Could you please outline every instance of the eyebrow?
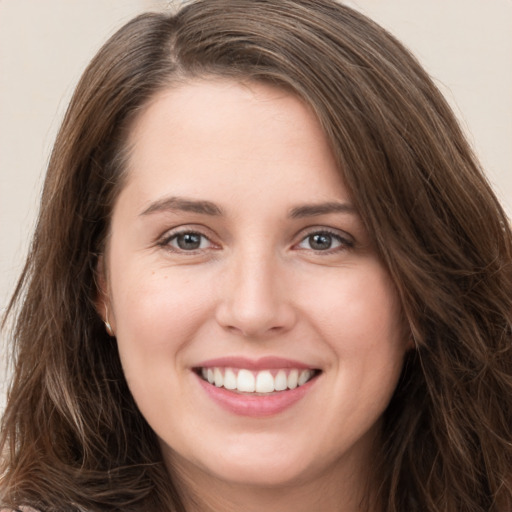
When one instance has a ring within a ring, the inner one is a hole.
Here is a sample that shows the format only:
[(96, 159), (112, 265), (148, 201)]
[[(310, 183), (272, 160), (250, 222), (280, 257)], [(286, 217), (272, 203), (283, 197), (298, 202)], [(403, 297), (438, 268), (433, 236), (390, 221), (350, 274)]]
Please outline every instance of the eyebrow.
[[(169, 211), (182, 211), (214, 216), (220, 216), (224, 215), (222, 209), (214, 203), (206, 200), (196, 200), (187, 198), (175, 197), (168, 197), (156, 201), (149, 205), (140, 215), (142, 216), (149, 215), (153, 213)], [(350, 203), (329, 202), (316, 204), (303, 205), (292, 208), (288, 213), (288, 217), (295, 219), (317, 216), (334, 213), (348, 213), (355, 214), (356, 210)]]
[(191, 212), (206, 215), (215, 216), (219, 216), (223, 215), (222, 209), (214, 203), (204, 200), (195, 200), (186, 198), (174, 197), (168, 197), (156, 201), (147, 207), (140, 215), (147, 215), (158, 212), (171, 211), (180, 211)]
[(306, 205), (296, 207), (290, 210), (289, 217), (295, 219), (322, 215), (334, 213), (344, 213), (357, 214), (355, 207), (348, 203), (330, 202), (316, 204)]

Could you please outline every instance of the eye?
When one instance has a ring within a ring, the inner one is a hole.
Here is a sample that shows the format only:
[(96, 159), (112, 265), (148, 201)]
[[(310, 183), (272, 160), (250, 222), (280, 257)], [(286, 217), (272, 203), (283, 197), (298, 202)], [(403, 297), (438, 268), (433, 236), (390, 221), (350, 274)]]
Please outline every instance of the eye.
[(191, 252), (208, 248), (212, 246), (211, 241), (204, 235), (200, 233), (191, 231), (187, 231), (174, 234), (171, 236), (166, 238), (162, 245), (169, 247), (174, 250), (179, 251)]
[(327, 231), (317, 231), (307, 235), (298, 245), (299, 248), (321, 252), (335, 251), (340, 249), (353, 247), (353, 242), (352, 242), (338, 234)]

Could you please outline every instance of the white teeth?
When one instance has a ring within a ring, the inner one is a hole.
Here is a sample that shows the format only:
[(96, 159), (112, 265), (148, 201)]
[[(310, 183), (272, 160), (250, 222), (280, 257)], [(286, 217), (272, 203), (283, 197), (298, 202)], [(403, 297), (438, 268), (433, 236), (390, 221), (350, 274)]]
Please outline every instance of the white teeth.
[(282, 391), (288, 388), (287, 377), (285, 371), (281, 370), (277, 373), (277, 374), (275, 378), (275, 390), (278, 391)]
[(231, 369), (227, 369), (224, 375), (224, 387), (229, 390), (233, 390), (237, 388), (237, 378), (235, 374)]
[(300, 386), (304, 384), (311, 378), (312, 374), (313, 373), (309, 370), (305, 370), (301, 372), (298, 379), (298, 386)]
[(298, 383), (298, 370), (293, 369), (290, 373), (289, 373), (287, 381), (287, 385), (289, 389), (293, 389), (297, 387)]
[(217, 387), (221, 387), (223, 386), (223, 382), (224, 380), (223, 375), (219, 368), (215, 368), (214, 371), (214, 378), (215, 386)]
[(275, 388), (274, 383), (274, 379), (269, 371), (262, 371), (257, 374), (255, 390), (259, 393), (268, 393), (273, 392)]
[(294, 369), (287, 370), (281, 369), (277, 371), (263, 370), (258, 372), (245, 369), (237, 369), (218, 367), (201, 368), (201, 374), (202, 378), (217, 387), (223, 387), (228, 390), (234, 390), (247, 393), (272, 393), (276, 391), (283, 391), (287, 389), (294, 389), (305, 384), (314, 376), (315, 372), (309, 369), (302, 370)]
[(255, 379), (253, 374), (248, 370), (242, 369), (238, 372), (237, 381), (237, 387), (238, 391), (247, 392), (255, 392)]

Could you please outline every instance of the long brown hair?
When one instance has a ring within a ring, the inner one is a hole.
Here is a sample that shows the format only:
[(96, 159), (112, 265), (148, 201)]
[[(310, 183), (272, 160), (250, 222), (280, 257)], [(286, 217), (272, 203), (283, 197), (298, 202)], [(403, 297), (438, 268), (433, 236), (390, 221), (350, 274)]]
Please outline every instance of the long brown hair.
[(416, 349), (409, 353), (398, 388), (385, 414), (378, 470), (380, 499), (386, 512), (420, 511), (443, 512), (502, 511), (512, 496), (512, 235), (506, 217), (482, 173), (450, 109), (426, 73), (402, 45), (375, 23), (333, 0), (201, 0), (188, 4), (175, 14), (145, 14), (129, 22), (106, 43), (87, 68), (75, 92), (54, 147), (43, 192), (39, 219), (27, 262), (8, 311), (15, 320), (12, 332), (15, 366), (1, 436), (0, 504), (12, 507), (28, 504), (48, 512), (62, 510), (185, 510), (163, 464), (156, 437), (139, 412), (124, 381), (115, 341), (108, 337), (95, 308), (97, 258), (103, 251), (114, 201), (122, 185), (127, 157), (126, 134), (135, 118), (155, 93), (176, 81), (211, 75), (269, 82), (293, 91), (314, 109), (331, 144), (352, 197), (397, 288)]

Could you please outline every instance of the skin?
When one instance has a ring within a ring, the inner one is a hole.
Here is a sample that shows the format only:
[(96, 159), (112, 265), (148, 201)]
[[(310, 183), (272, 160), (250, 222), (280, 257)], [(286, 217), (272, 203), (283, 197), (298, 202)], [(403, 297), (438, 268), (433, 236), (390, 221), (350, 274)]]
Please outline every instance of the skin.
[[(115, 204), (104, 268), (102, 313), (107, 309), (128, 383), (141, 412), (159, 437), (166, 464), (193, 510), (298, 511), (359, 510), (359, 502), (370, 488), (381, 416), (397, 384), (407, 346), (399, 301), (390, 277), (375, 253), (368, 233), (353, 206), (321, 127), (309, 108), (295, 96), (269, 85), (197, 79), (165, 91), (156, 96), (135, 122), (128, 140), (131, 148), (127, 181)], [(224, 356), (242, 356), (253, 360), (268, 355), (297, 360), (322, 371), (303, 398), (286, 410), (268, 417), (245, 417), (224, 410), (205, 393), (193, 368), (203, 361)], [(194, 211), (167, 200), (172, 197), (211, 202), (219, 211)], [(200, 246), (194, 250), (180, 250), (176, 233), (199, 232)], [(327, 231), (330, 247), (314, 250), (312, 234)], [(296, 208), (327, 203), (344, 205), (335, 211), (302, 210), (301, 216)]]

